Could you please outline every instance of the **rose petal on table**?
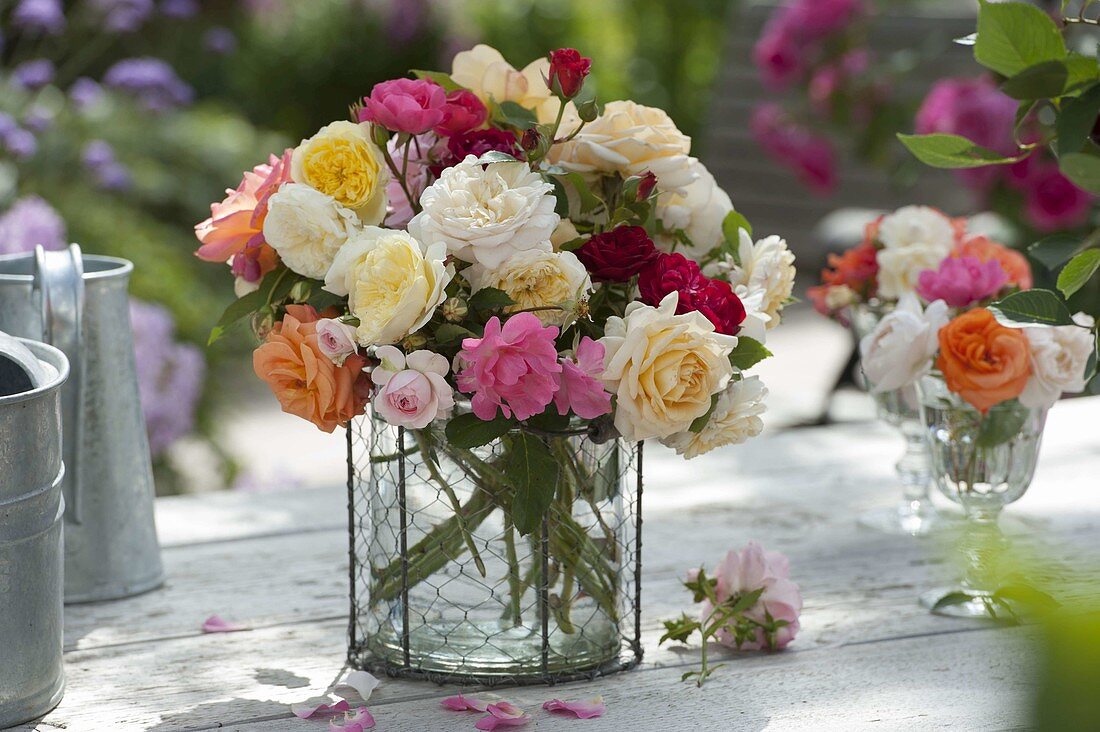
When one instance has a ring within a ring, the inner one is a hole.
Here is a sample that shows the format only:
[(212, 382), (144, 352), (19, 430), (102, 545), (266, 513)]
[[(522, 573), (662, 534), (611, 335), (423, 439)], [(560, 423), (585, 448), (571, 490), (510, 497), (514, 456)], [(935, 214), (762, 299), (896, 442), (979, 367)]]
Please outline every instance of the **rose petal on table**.
[(203, 623), (201, 628), (204, 633), (215, 633), (232, 632), (248, 630), (246, 626), (230, 622), (215, 614), (207, 618)]
[(486, 712), (491, 702), (485, 699), (474, 697), (468, 697), (460, 694), (442, 699), (441, 705), (449, 710), (458, 711), (469, 711)]
[(347, 711), (351, 708), (349, 702), (342, 699), (334, 702), (329, 696), (311, 697), (302, 703), (291, 704), (290, 709), (295, 716), (305, 719), (317, 716), (327, 716)]
[(336, 695), (353, 701), (358, 700), (364, 702), (368, 701), (375, 688), (382, 682), (367, 671), (352, 670), (343, 679), (334, 684), (332, 691)]
[(329, 725), (330, 732), (365, 732), (365, 730), (374, 728), (376, 723), (374, 718), (366, 707), (360, 707), (345, 714), (342, 720), (334, 719), (330, 720)]
[(565, 701), (557, 699), (549, 700), (542, 705), (543, 710), (553, 713), (572, 714), (581, 719), (587, 719), (602, 716), (606, 710), (606, 706), (600, 696), (586, 701)]
[(476, 722), (475, 727), (480, 730), (493, 730), (499, 727), (516, 727), (524, 725), (531, 721), (531, 717), (516, 706), (506, 701), (493, 704), (489, 704), (486, 710), (489, 714)]

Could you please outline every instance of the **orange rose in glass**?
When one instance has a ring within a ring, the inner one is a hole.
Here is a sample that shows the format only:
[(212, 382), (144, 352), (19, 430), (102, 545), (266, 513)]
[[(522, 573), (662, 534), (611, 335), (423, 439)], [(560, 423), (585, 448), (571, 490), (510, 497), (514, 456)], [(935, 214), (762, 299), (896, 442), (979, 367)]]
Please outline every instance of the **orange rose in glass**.
[(1028, 339), (1022, 330), (1009, 328), (999, 324), (989, 310), (978, 308), (962, 314), (952, 320), (940, 330), (938, 336), (940, 352), (935, 365), (943, 374), (948, 387), (984, 414), (996, 404), (1015, 398), (1021, 394), (1031, 373)]
[(1031, 289), (1033, 282), (1031, 269), (1026, 257), (1019, 252), (996, 242), (983, 235), (974, 235), (966, 238), (956, 246), (951, 255), (956, 258), (969, 256), (978, 258), (983, 263), (992, 260), (996, 260), (1009, 277), (1008, 284), (1017, 286), (1022, 290)]
[(348, 356), (341, 366), (336, 366), (322, 351), (318, 342), (317, 329), (318, 313), (313, 307), (302, 305), (290, 305), (282, 321), (276, 324), (262, 345), (253, 352), (254, 372), (268, 384), (286, 412), (309, 420), (322, 430), (329, 433), (355, 416), (364, 413), (369, 391), (369, 378), (362, 370), (366, 363), (364, 358), (355, 354)]

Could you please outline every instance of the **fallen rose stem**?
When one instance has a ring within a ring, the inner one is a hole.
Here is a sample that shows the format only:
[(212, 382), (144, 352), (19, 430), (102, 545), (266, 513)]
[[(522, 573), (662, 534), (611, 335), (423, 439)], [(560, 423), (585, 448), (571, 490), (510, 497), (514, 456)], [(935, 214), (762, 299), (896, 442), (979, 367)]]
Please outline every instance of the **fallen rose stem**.
[(462, 506), (453, 489), (438, 469), (438, 458), (431, 444), (431, 439), (426, 430), (410, 430), (414, 435), (422, 453), (430, 476), (440, 487), (446, 495), (455, 513), (458, 527), (479, 573), (483, 578), (487, 576), (486, 566), (476, 547), (472, 536), (462, 514)]
[(520, 568), (516, 548), (514, 526), (511, 517), (506, 514), (504, 522), (504, 538), (508, 568), (509, 597), (508, 610), (514, 627), (522, 626), (521, 601), (524, 591), (520, 574)]

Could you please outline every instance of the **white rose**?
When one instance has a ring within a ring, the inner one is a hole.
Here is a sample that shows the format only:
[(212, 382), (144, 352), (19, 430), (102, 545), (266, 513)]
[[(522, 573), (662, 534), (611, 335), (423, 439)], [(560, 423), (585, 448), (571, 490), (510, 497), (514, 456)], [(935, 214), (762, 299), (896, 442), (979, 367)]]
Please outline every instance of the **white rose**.
[(425, 250), (417, 240), (405, 232), (369, 226), (351, 238), (337, 254), (325, 278), (325, 290), (337, 295), (349, 297), (349, 312), (361, 321), (355, 333), (359, 344), (365, 346), (395, 343), (423, 326), (432, 316), (437, 306), (446, 298), (445, 287), (454, 275), (454, 268), (445, 266), (446, 250), (442, 244), (429, 245)]
[(884, 217), (879, 225), (877, 237), (884, 248), (876, 254), (879, 266), (878, 281), (878, 293), (881, 298), (898, 299), (903, 293), (914, 292), (920, 273), (927, 269), (935, 269), (950, 254), (955, 243), (955, 230), (951, 220), (936, 209), (925, 206), (906, 206)]
[(751, 237), (745, 229), (739, 229), (739, 263), (734, 262), (732, 257), (727, 257), (720, 267), (738, 295), (743, 300), (760, 293), (760, 311), (768, 316), (767, 327), (772, 328), (779, 324), (779, 313), (791, 297), (796, 275), (794, 254), (789, 251), (786, 241), (779, 236), (771, 235), (754, 243)]
[(899, 301), (896, 308), (882, 318), (872, 331), (860, 340), (861, 365), (874, 393), (881, 393), (896, 390), (915, 382), (931, 370), (932, 358), (938, 348), (938, 332), (950, 319), (948, 305), (939, 299), (923, 310), (918, 298), (913, 293), (905, 293)]
[(631, 101), (614, 101), (607, 104), (599, 117), (584, 127), (573, 140), (551, 148), (548, 158), (567, 169), (589, 176), (618, 173), (624, 177), (650, 171), (656, 175), (660, 189), (685, 191), (698, 174), (689, 155), (691, 139), (679, 131), (667, 113), (657, 108), (643, 106)]
[(760, 434), (764, 426), (760, 415), (767, 411), (764, 401), (768, 391), (758, 377), (750, 377), (745, 379), (731, 382), (719, 396), (715, 408), (703, 429), (697, 433), (687, 430), (662, 440), (662, 444), (674, 449), (686, 458), (691, 459), (721, 446), (742, 443)]
[(765, 292), (761, 290), (751, 293), (744, 293), (738, 295), (746, 312), (746, 317), (740, 326), (739, 335), (751, 338), (761, 343), (766, 343), (767, 330), (771, 327), (772, 319), (765, 310), (763, 300)]
[(676, 315), (678, 294), (672, 291), (656, 308), (637, 302), (628, 305), (624, 318), (609, 316), (605, 328), (605, 336), (598, 341), (605, 347), (603, 380), (609, 391), (617, 396), (614, 425), (625, 440), (632, 442), (652, 437), (664, 438), (687, 429), (692, 422), (710, 409), (712, 395), (724, 389), (734, 371), (728, 357), (738, 338), (714, 332), (714, 325), (697, 311)]
[(1047, 327), (1029, 327), (1024, 329), (1029, 341), (1032, 374), (1018, 400), (1027, 408), (1046, 408), (1052, 406), (1060, 397), (1063, 392), (1079, 392), (1085, 389), (1087, 364), (1095, 346), (1094, 337), (1090, 329), (1094, 323), (1088, 315), (1079, 314), (1073, 318), (1079, 325)]
[(476, 262), (488, 268), (498, 267), (515, 253), (531, 249), (550, 249), (549, 239), (559, 222), (552, 185), (521, 162), (502, 162), (483, 165), (471, 154), (462, 162), (443, 171), (440, 178), (423, 192), (420, 201), (423, 210), (409, 222), (408, 232), (426, 244), (444, 243), (451, 254), (466, 262)]
[[(724, 241), (723, 224), (726, 217), (734, 208), (728, 194), (718, 186), (712, 174), (696, 159), (690, 159), (690, 169), (697, 177), (681, 191), (663, 190), (657, 198), (655, 212), (663, 227), (669, 231), (682, 230), (691, 242), (691, 246), (677, 245), (676, 250), (697, 261)], [(668, 235), (655, 236), (655, 243), (666, 251), (671, 251), (676, 239)]]
[(549, 60), (543, 57), (531, 62), (520, 72), (505, 60), (499, 51), (485, 44), (478, 44), (471, 49), (456, 54), (452, 63), (451, 78), (458, 84), (471, 90), (485, 103), (511, 101), (535, 112), (540, 123), (552, 123), (556, 117), (559, 103), (544, 81), (549, 72)]
[(476, 263), (464, 271), (473, 292), (489, 287), (501, 290), (508, 294), (516, 304), (505, 309), (507, 313), (531, 308), (563, 307), (557, 310), (542, 310), (534, 313), (544, 325), (562, 326), (573, 317), (575, 303), (592, 287), (586, 268), (572, 252), (557, 252), (534, 249), (517, 253), (504, 262), (500, 267), (490, 270)]
[(359, 227), (358, 219), (352, 211), (338, 204), (334, 198), (306, 185), (286, 182), (269, 200), (268, 212), (263, 225), (264, 238), (291, 270), (301, 275), (316, 279), (324, 278), (338, 250)]

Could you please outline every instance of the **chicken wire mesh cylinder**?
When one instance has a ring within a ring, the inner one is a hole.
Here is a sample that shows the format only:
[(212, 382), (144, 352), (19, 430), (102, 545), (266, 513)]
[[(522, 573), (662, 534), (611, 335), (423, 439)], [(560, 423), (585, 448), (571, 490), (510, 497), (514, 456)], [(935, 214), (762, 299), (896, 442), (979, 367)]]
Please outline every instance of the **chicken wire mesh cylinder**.
[(583, 431), (539, 435), (559, 465), (554, 500), (539, 526), (523, 537), (515, 527), (510, 502), (516, 491), (499, 469), (510, 435), (470, 450), (452, 447), (440, 429), (405, 430), (366, 415), (350, 423), (347, 433), (351, 607), (348, 656), (351, 666), (399, 677), (494, 685), (551, 683), (599, 676), (634, 667), (641, 659), (640, 612), (642, 445), (613, 440), (598, 445)]

